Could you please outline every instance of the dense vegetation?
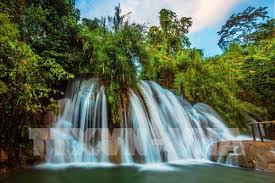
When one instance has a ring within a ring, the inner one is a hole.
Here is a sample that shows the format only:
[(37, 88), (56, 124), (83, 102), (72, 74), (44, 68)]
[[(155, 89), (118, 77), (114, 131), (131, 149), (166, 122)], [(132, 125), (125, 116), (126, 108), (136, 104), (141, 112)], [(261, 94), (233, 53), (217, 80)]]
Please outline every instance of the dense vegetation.
[(192, 19), (188, 17), (178, 17), (174, 12), (164, 9), (160, 11), (160, 25), (147, 28), (143, 25), (127, 22), (127, 14), (122, 16), (120, 6), (116, 7), (114, 16), (105, 18), (85, 19), (80, 20), (79, 12), (76, 8), (73, 0), (12, 0), (0, 3), (0, 125), (0, 161), (3, 157), (2, 152), (9, 152), (8, 160), (0, 166), (13, 166), (17, 164), (33, 163), (33, 159), (22, 157), (31, 152), (27, 131), (29, 127), (43, 127), (49, 125), (44, 119), (48, 112), (56, 109), (56, 101), (62, 97), (67, 81), (77, 77), (87, 76), (100, 78), (104, 83), (107, 90), (110, 120), (110, 124), (118, 127), (121, 120), (120, 114), (123, 109), (122, 103), (127, 100), (127, 92), (129, 88), (137, 89), (139, 79), (153, 80), (185, 97), (192, 102), (204, 102), (212, 106), (224, 119), (230, 127), (240, 127), (246, 130), (251, 117), (257, 120), (272, 119), (275, 115), (275, 44), (274, 19), (269, 19), (265, 8), (249, 8), (238, 14), (232, 15), (218, 33), (221, 37), (219, 45), (223, 50), (223, 54), (213, 57), (205, 58), (202, 51), (198, 49), (192, 49), (187, 35), (192, 24)]

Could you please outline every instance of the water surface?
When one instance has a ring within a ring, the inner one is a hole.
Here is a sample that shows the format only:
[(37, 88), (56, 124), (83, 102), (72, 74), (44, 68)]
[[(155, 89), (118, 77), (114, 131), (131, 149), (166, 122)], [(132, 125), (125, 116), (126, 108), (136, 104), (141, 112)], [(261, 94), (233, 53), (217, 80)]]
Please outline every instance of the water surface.
[(256, 171), (249, 171), (244, 169), (227, 167), (214, 164), (206, 164), (202, 165), (179, 165), (159, 166), (155, 165), (142, 167), (136, 166), (131, 166), (95, 167), (83, 168), (71, 167), (63, 169), (57, 169), (53, 170), (32, 168), (19, 173), (14, 174), (4, 179), (0, 180), (1, 183), (72, 183), (76, 182), (83, 183), (91, 183), (95, 182), (102, 183), (171, 183), (178, 183), (182, 182), (187, 183), (201, 183), (199, 182), (208, 183), (251, 183), (275, 183), (275, 174)]

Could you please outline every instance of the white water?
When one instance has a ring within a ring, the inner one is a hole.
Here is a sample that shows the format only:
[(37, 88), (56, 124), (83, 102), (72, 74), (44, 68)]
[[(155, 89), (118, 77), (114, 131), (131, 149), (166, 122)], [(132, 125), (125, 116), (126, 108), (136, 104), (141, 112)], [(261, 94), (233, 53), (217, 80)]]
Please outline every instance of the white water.
[[(82, 79), (74, 81), (68, 88), (65, 99), (62, 100), (61, 111), (58, 119), (54, 127), (55, 129), (51, 136), (54, 140), (49, 144), (47, 154), (47, 163), (55, 164), (88, 163), (112, 163), (112, 158), (108, 154), (114, 150), (113, 144), (117, 143), (118, 148), (117, 155), (114, 155), (116, 162), (124, 164), (142, 163), (151, 164), (165, 162), (174, 162), (188, 160), (207, 160), (207, 153), (210, 144), (216, 141), (234, 139), (226, 126), (223, 123), (215, 111), (205, 104), (200, 103), (193, 105), (187, 102), (184, 98), (177, 96), (170, 91), (153, 82), (142, 81), (139, 86), (140, 92), (135, 92), (129, 89), (129, 104), (126, 111), (122, 112), (123, 119), (121, 123), (123, 130), (112, 142), (108, 141), (110, 136), (108, 132), (108, 111), (105, 90), (98, 80), (94, 79)], [(84, 133), (87, 128), (99, 129), (96, 132)], [(76, 128), (81, 129), (74, 133), (69, 130), (71, 128)], [(135, 142), (134, 149), (133, 155), (133, 142)]]

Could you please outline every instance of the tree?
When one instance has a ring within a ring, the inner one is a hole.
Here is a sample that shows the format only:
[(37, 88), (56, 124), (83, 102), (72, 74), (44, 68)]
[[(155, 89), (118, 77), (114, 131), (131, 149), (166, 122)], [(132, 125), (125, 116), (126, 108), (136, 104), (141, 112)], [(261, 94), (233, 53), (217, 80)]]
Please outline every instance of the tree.
[(189, 47), (190, 43), (186, 35), (189, 31), (190, 26), (191, 27), (192, 23), (191, 18), (187, 17), (183, 17), (179, 19), (178, 19), (176, 14), (170, 10), (162, 9), (159, 16), (160, 18), (160, 27), (152, 26), (149, 30), (148, 35), (148, 39), (149, 43), (162, 49), (168, 54), (173, 54), (179, 51), (185, 47)]
[[(20, 148), (24, 150), (28, 143), (28, 128), (37, 126), (40, 124), (44, 124), (43, 116), (47, 111), (55, 109), (56, 106), (53, 97), (57, 94), (61, 95), (61, 91), (53, 89), (56, 82), (61, 82), (65, 80), (72, 79), (72, 75), (64, 70), (62, 66), (53, 59), (44, 59), (33, 52), (29, 46), (20, 40), (20, 32), (15, 24), (11, 22), (8, 15), (0, 13), (0, 94), (0, 112), (1, 116), (0, 121), (1, 127), (0, 125), (1, 142), (0, 148)], [(20, 157), (16, 155), (14, 158), (21, 161)]]
[(83, 50), (85, 53), (86, 63), (83, 67), (81, 74), (88, 75), (100, 78), (106, 87), (108, 104), (111, 111), (110, 118), (109, 118), (113, 124), (119, 125), (121, 121), (121, 112), (123, 107), (121, 104), (126, 101), (129, 88), (136, 89), (138, 82), (138, 63), (142, 63), (146, 56), (145, 43), (143, 31), (144, 27), (137, 24), (131, 24), (124, 19), (127, 15), (122, 15), (121, 12), (120, 6), (116, 6), (114, 17), (108, 17), (109, 26), (107, 26), (104, 18), (100, 20), (97, 19), (91, 20), (84, 19), (82, 29), (80, 33), (80, 37), (83, 45)]
[[(243, 99), (240, 93), (243, 93), (243, 88), (239, 85), (237, 76), (232, 77), (232, 70), (236, 69), (230, 62), (226, 62), (226, 56), (220, 56), (212, 58), (204, 59), (199, 51), (200, 50), (186, 50), (184, 56), (181, 55), (180, 67), (176, 73), (173, 85), (173, 89), (185, 97), (192, 102), (201, 102), (206, 103), (214, 108), (231, 128), (239, 128), (243, 131), (247, 131), (248, 127), (248, 123), (250, 120), (251, 116), (257, 119), (261, 119), (266, 114), (264, 109), (250, 102)], [(241, 72), (237, 73), (241, 75)]]
[(242, 45), (246, 45), (254, 41), (251, 35), (252, 34), (258, 31), (262, 24), (260, 21), (261, 19), (263, 20), (269, 17), (267, 16), (268, 12), (266, 11), (267, 7), (260, 7), (256, 9), (256, 8), (252, 7), (248, 7), (247, 9), (242, 12), (235, 14), (232, 15), (226, 22), (222, 27), (222, 28), (218, 33), (219, 36), (220, 34), (220, 39), (218, 43), (219, 47), (223, 49), (226, 49), (232, 43), (237, 43)]
[(162, 9), (159, 14), (160, 23), (160, 27), (154, 26), (150, 27), (146, 37), (149, 51), (150, 55), (150, 61), (146, 62), (141, 76), (146, 79), (152, 79), (160, 83), (164, 86), (170, 88), (172, 87), (172, 83), (175, 75), (176, 69), (176, 63), (175, 61), (178, 55), (180, 55), (184, 48), (189, 48), (190, 44), (188, 37), (186, 36), (192, 24), (191, 18), (187, 17), (177, 18), (176, 14), (170, 10)]
[(254, 41), (258, 42), (262, 40), (269, 40), (275, 38), (275, 19), (269, 19), (271, 20), (267, 20), (267, 22), (260, 25), (258, 30), (256, 32), (252, 33), (251, 37)]
[(117, 32), (122, 26), (123, 28), (123, 24), (126, 22), (125, 19), (130, 13), (130, 12), (124, 15), (120, 14), (122, 13), (122, 11), (119, 3), (118, 6), (115, 7), (115, 12), (113, 17), (109, 16), (108, 19), (109, 22), (111, 26), (111, 30), (115, 31)]
[(244, 96), (245, 100), (258, 105), (266, 109), (268, 113), (267, 117), (273, 120), (272, 118), (275, 114), (275, 95), (274, 97), (275, 89), (275, 66), (274, 62), (275, 54), (274, 49), (275, 51), (275, 42), (275, 39), (265, 40), (261, 41), (256, 45), (252, 45), (244, 49), (247, 54), (244, 60), (242, 66), (242, 79), (240, 84), (245, 91), (245, 95)]
[(79, 22), (79, 12), (74, 5), (74, 1), (70, 0), (55, 0), (57, 1), (45, 0), (41, 1), (35, 0), (27, 1), (25, 5), (24, 22), (24, 29), (21, 30), (22, 34), (24, 34), (24, 39), (31, 47), (35, 53), (44, 58), (50, 58), (56, 60), (60, 64), (67, 70), (73, 73), (77, 73), (79, 68), (82, 63), (81, 56), (81, 45), (78, 41), (77, 35), (79, 31), (78, 20)]
[(87, 18), (83, 18), (82, 21), (82, 25), (87, 28), (91, 31), (95, 30), (99, 28), (100, 28), (101, 21), (97, 18), (95, 18), (92, 20)]

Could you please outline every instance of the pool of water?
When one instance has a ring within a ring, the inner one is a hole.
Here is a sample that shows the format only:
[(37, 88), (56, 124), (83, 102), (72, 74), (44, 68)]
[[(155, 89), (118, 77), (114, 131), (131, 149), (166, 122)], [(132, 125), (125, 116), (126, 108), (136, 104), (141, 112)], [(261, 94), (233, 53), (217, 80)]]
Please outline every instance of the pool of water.
[(275, 174), (256, 171), (251, 171), (243, 169), (230, 167), (214, 164), (190, 164), (186, 165), (178, 164), (169, 165), (159, 165), (137, 166), (90, 166), (68, 167), (66, 168), (62, 167), (53, 167), (33, 168), (12, 174), (8, 177), (0, 179), (0, 183), (72, 183), (76, 182), (83, 183), (91, 183), (95, 182), (104, 183), (178, 183), (182, 182), (187, 183), (231, 183), (275, 183)]

